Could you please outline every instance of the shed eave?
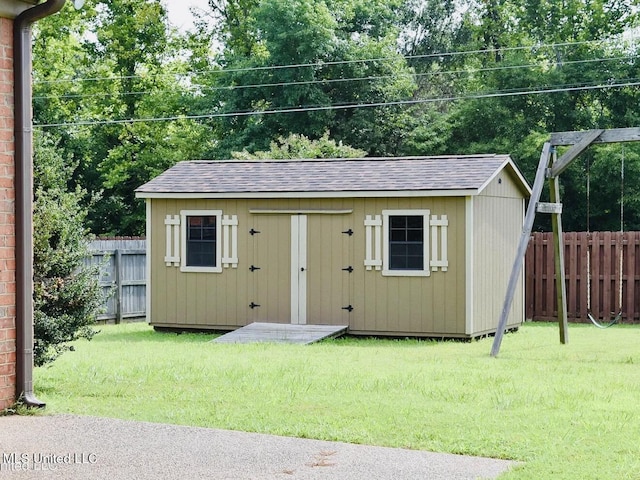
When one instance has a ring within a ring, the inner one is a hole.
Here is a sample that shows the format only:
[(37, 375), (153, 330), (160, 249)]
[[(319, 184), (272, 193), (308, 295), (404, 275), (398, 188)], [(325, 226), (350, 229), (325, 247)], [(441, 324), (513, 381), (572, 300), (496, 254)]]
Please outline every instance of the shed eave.
[(0, 17), (5, 18), (13, 19), (21, 13), (37, 4), (39, 0), (0, 0)]
[(498, 175), (506, 169), (515, 177), (516, 183), (523, 194), (524, 197), (529, 198), (532, 192), (531, 188), (519, 169), (510, 157), (508, 157), (499, 168), (494, 171), (494, 172), (484, 183), (478, 190), (478, 192), (482, 192)]
[(312, 191), (290, 192), (281, 191), (261, 192), (152, 192), (136, 191), (136, 198), (151, 199), (157, 198), (172, 199), (199, 199), (260, 198), (268, 199), (281, 198), (375, 198), (398, 197), (465, 197), (478, 195), (482, 189), (472, 189), (407, 190), (373, 191)]

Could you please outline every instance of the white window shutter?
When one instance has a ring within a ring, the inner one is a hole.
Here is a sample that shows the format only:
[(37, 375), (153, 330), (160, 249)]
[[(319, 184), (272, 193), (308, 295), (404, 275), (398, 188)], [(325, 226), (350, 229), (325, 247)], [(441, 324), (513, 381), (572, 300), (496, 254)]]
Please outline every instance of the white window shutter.
[(364, 222), (365, 228), (365, 257), (364, 264), (367, 270), (371, 270), (375, 267), (375, 270), (382, 270), (382, 219), (381, 215), (374, 215), (376, 216), (367, 215)]
[(223, 235), (223, 241), (222, 264), (225, 269), (230, 267), (237, 268), (238, 264), (237, 247), (237, 230), (238, 222), (237, 215), (224, 215), (222, 219)]
[(430, 218), (431, 238), (431, 255), (430, 264), (432, 271), (436, 271), (439, 269), (442, 271), (447, 271), (448, 267), (447, 246), (447, 238), (448, 220), (447, 215), (438, 216), (434, 215)]
[(166, 266), (180, 266), (180, 215), (166, 215), (164, 223), (166, 231), (166, 241), (165, 262)]

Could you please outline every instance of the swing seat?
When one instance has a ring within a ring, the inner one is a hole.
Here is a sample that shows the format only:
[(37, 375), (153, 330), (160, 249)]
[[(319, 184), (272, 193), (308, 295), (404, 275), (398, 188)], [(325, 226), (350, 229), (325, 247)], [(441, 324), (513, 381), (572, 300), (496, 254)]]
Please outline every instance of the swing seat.
[[(603, 329), (608, 328), (617, 323), (622, 319), (623, 313), (623, 268), (624, 246), (623, 242), (620, 247), (618, 270), (619, 271), (618, 290), (618, 308), (620, 309), (617, 315), (608, 323), (602, 323), (594, 318), (591, 312), (591, 247), (587, 246), (587, 316), (594, 326)], [(624, 182), (625, 164), (624, 147), (623, 147), (621, 160), (620, 183), (620, 234), (624, 234)], [(590, 234), (589, 224), (590, 200), (590, 161), (587, 165), (587, 234)]]
[(602, 323), (595, 319), (589, 310), (588, 315), (588, 317), (590, 321), (591, 321), (593, 325), (599, 328), (604, 329), (608, 328), (616, 324), (622, 317), (622, 311), (621, 309), (618, 313), (610, 322), (606, 323)]

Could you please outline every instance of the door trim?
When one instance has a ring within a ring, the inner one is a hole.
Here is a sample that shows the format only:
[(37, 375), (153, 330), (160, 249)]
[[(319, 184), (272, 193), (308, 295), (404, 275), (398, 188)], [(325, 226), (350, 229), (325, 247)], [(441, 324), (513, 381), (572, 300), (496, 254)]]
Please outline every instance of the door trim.
[(307, 318), (307, 215), (291, 215), (291, 324), (306, 324)]
[(298, 215), (305, 214), (336, 215), (344, 215), (353, 213), (353, 209), (272, 209), (250, 208), (249, 211), (250, 214), (273, 215), (284, 214)]

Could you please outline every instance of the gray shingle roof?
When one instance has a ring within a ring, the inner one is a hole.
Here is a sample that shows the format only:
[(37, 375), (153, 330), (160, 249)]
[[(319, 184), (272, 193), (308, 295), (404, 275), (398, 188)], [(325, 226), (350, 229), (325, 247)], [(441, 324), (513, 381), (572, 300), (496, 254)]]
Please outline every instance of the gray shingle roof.
[(410, 157), (381, 158), (238, 161), (185, 161), (179, 163), (136, 190), (139, 197), (147, 197), (159, 194), (214, 194), (332, 192), (380, 192), (466, 190), (476, 191), (484, 187), (502, 168), (507, 167), (515, 173), (517, 182), (522, 183), (523, 194), (529, 189), (508, 155), (470, 155), (464, 156)]

